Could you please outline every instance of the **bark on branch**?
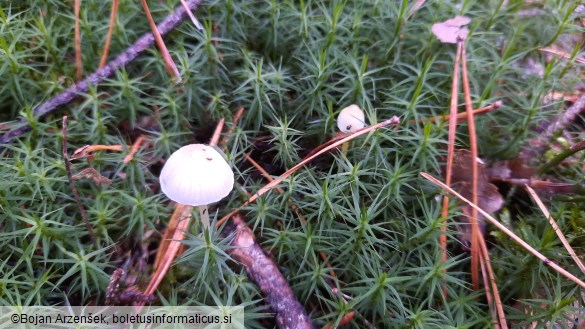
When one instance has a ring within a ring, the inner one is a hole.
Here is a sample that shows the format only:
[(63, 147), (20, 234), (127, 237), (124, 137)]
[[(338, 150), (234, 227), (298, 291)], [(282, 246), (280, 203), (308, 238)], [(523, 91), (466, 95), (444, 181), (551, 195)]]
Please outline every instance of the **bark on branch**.
[[(152, 32), (147, 32), (122, 53), (117, 56), (101, 69), (99, 69), (81, 81), (63, 91), (35, 108), (33, 113), (36, 119), (40, 119), (54, 112), (70, 102), (80, 95), (88, 92), (91, 85), (96, 85), (110, 76), (117, 70), (128, 64), (138, 57), (144, 51), (149, 48), (156, 42)], [(175, 11), (169, 15), (156, 26), (162, 36), (166, 35), (180, 24), (188, 16), (184, 6), (179, 5)], [(16, 124), (14, 129), (5, 133), (0, 139), (0, 152), (4, 149), (6, 145), (25, 133), (30, 131), (30, 127), (26, 119), (21, 119)], [(203, 0), (185, 0), (190, 10), (195, 10), (200, 6)]]
[[(257, 284), (261, 291), (266, 297), (267, 301), (276, 314), (276, 321), (279, 328), (284, 329), (310, 329), (314, 328), (311, 320), (303, 307), (297, 300), (288, 283), (280, 272), (276, 263), (265, 254), (260, 246), (255, 241), (253, 233), (243, 221), (239, 215), (232, 216), (234, 226), (230, 227), (236, 232), (236, 236), (232, 243), (234, 248), (228, 250), (232, 257), (243, 265), (250, 278)], [(231, 231), (229, 226), (225, 228), (226, 232)]]

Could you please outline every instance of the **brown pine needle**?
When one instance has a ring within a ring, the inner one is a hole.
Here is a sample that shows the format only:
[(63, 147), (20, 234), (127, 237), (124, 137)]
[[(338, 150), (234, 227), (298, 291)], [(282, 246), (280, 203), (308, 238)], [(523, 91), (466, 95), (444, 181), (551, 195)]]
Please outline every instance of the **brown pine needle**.
[(175, 236), (181, 239), (182, 241), (183, 237), (182, 233), (176, 233), (177, 231), (184, 232), (179, 230), (180, 225), (182, 221), (187, 223), (182, 223), (187, 225), (189, 221), (185, 219), (191, 215), (191, 208), (193, 207), (177, 204), (168, 224), (163, 236), (155, 257), (155, 261), (153, 267), (155, 271), (159, 269), (161, 265), (163, 259), (168, 257), (167, 253), (171, 242)]
[(141, 144), (145, 141), (146, 137), (146, 135), (140, 135), (136, 140), (132, 146), (130, 153), (123, 159), (123, 163), (126, 164), (130, 162), (134, 157), (134, 156), (138, 151), (140, 148)]
[[(462, 44), (461, 47), (462, 75), (464, 95), (466, 108), (470, 143), (472, 167), (472, 201), (474, 204), (478, 204), (478, 181), (479, 171), (477, 161), (478, 156), (477, 143), (477, 139), (474, 116), (468, 77), (465, 46), (463, 41), (459, 41), (458, 44)], [(472, 228), (471, 241), (471, 271), (472, 283), (475, 289), (479, 289), (479, 235), (481, 234), (479, 230), (477, 209), (473, 208), (471, 211), (471, 224)]]
[(112, 4), (108, 31), (105, 43), (100, 61), (99, 68), (103, 68), (106, 64), (109, 53), (112, 37), (116, 22), (117, 13), (119, 5), (119, 0), (112, 0)]
[(485, 261), (482, 256), (481, 258), (480, 256), (481, 263), (480, 261), (480, 266), (483, 282), (484, 280), (485, 294), (486, 300), (489, 307), (493, 322), (494, 328), (495, 329), (501, 329), (498, 323), (496, 313), (493, 307), (492, 308), (493, 303), (492, 298), (491, 285), (488, 279), (488, 278)]
[(189, 225), (191, 218), (191, 213), (192, 207), (187, 205), (177, 204), (170, 221), (174, 220), (174, 225), (176, 222), (176, 227), (172, 228), (168, 227), (167, 230), (172, 237), (161, 241), (161, 247), (167, 247), (164, 253), (164, 257), (157, 254), (155, 261), (155, 266), (157, 265), (155, 272), (152, 276), (151, 280), (144, 293), (146, 296), (153, 294), (156, 289), (159, 285), (170, 268), (180, 247), (186, 231)]
[(323, 329), (332, 329), (344, 326), (348, 324), (353, 319), (355, 315), (355, 311), (350, 311), (350, 312), (343, 316), (339, 323), (338, 327), (337, 325), (336, 327), (334, 323), (330, 323), (323, 327)]
[(334, 148), (360, 136), (385, 126), (399, 123), (398, 117), (394, 116), (389, 119), (372, 126), (366, 127), (355, 132), (331, 144), (309, 157), (307, 157), (287, 171), (263, 187), (239, 207), (220, 219), (216, 224), (216, 227), (220, 227), (224, 222), (247, 205), (254, 201), (262, 195), (269, 191), (285, 179), (318, 156), (325, 153)]
[(223, 117), (217, 124), (213, 134), (210, 140), (210, 141), (209, 145), (214, 146), (218, 145), (219, 139), (221, 135), (225, 121), (225, 120)]
[[(270, 182), (274, 181), (274, 177), (273, 179), (270, 174), (262, 167), (252, 158), (248, 154), (244, 154), (245, 159), (253, 165), (262, 175), (266, 180)], [(275, 190), (281, 195), (285, 193), (283, 189), (276, 185)], [(306, 224), (306, 221), (303, 220), (302, 224)]]
[[(460, 62), (462, 44), (458, 43), (453, 72), (451, 99), (449, 119), (448, 144), (446, 170), (446, 176), (445, 178), (447, 186), (451, 186), (451, 181), (454, 153), (456, 133), (457, 119), (458, 96), (459, 86), (458, 82), (459, 76), (459, 60)], [(441, 228), (440, 245), (442, 254), (441, 258), (443, 263), (445, 263), (447, 259), (447, 239), (446, 235), (447, 225), (447, 219), (449, 207), (449, 197), (444, 195), (443, 199), (441, 216), (443, 219), (443, 224)], [(444, 287), (443, 292), (444, 296), (447, 297), (446, 289)]]
[[(152, 275), (148, 286), (144, 293), (146, 296), (153, 294), (170, 268), (174, 260), (179, 253), (184, 236), (189, 226), (191, 219), (192, 206), (177, 204), (158, 249), (155, 258), (154, 267), (155, 271)], [(211, 146), (216, 146), (224, 124), (223, 117), (218, 123), (209, 144)], [(144, 306), (143, 302), (135, 304), (139, 307)]]
[(169, 74), (175, 81), (175, 83), (181, 83), (182, 81), (180, 74), (166, 46), (155, 23), (147, 4), (146, 0), (141, 0), (141, 3), (146, 15), (150, 25), (151, 29), (164, 61), (166, 67)]
[(244, 108), (240, 106), (236, 112), (233, 117), (232, 120), (232, 124), (228, 129), (224, 136), (224, 137), (219, 145), (220, 147), (225, 148), (229, 139), (231, 135), (235, 129), (244, 112)]
[[(498, 109), (503, 106), (503, 101), (499, 100), (487, 106), (474, 110), (472, 114), (477, 115), (484, 114)], [(439, 118), (431, 117), (423, 119), (414, 119), (410, 121), (411, 123), (434, 122), (438, 120), (449, 121), (450, 123), (450, 115), (444, 115)], [(467, 120), (467, 112), (460, 112), (462, 113), (457, 113), (456, 118), (457, 123)]]
[(486, 243), (484, 237), (480, 233), (479, 238), (479, 243), (480, 251), (479, 255), (486, 293), (486, 297), (488, 300), (488, 304), (492, 310), (492, 314), (496, 328), (507, 329), (507, 325), (501, 299), (497, 285)]
[(451, 188), (447, 186), (439, 180), (427, 173), (421, 171), (421, 176), (435, 184), (450, 194), (458, 198), (483, 215), (489, 221), (516, 242), (532, 254), (556, 271), (581, 287), (585, 289), (585, 282), (584, 282), (559, 266), (536, 250), (488, 213), (472, 202), (462, 196)]
[(524, 185), (524, 187), (528, 192), (539, 207), (542, 212), (549, 221), (553, 229), (558, 236), (561, 241), (563, 245), (571, 256), (581, 271), (581, 272), (585, 274), (585, 266), (570, 245), (554, 219), (539, 197), (537, 193), (528, 185)]
[(79, 148), (74, 151), (70, 159), (71, 160), (75, 160), (86, 157), (90, 156), (92, 152), (105, 150), (108, 151), (123, 151), (123, 149), (122, 145), (86, 145), (84, 146)]
[(75, 38), (74, 36), (75, 48), (75, 52), (76, 74), (76, 81), (81, 81), (83, 78), (83, 70), (81, 48), (80, 23), (80, 14), (81, 0), (75, 0), (74, 3), (75, 26), (74, 30)]

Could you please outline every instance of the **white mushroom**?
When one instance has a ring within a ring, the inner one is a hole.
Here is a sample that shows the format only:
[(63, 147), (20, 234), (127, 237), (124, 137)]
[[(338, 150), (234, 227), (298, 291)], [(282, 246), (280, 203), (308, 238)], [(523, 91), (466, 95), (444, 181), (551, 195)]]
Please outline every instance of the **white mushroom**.
[(220, 153), (210, 146), (202, 144), (193, 144), (182, 147), (173, 153), (167, 160), (160, 174), (160, 183), (162, 192), (172, 200), (182, 204), (193, 206), (199, 206), (204, 226), (209, 228), (209, 220), (207, 212), (207, 205), (220, 200), (227, 196), (233, 188), (234, 182), (234, 175), (232, 170)]
[[(353, 132), (365, 127), (365, 116), (363, 110), (358, 106), (353, 104), (341, 110), (337, 120), (337, 125), (340, 130), (344, 133)], [(342, 144), (341, 152), (344, 157), (346, 155), (349, 148), (349, 144), (350, 143), (346, 142)], [(341, 165), (339, 168), (341, 169)]]
[(337, 125), (339, 129), (343, 132), (352, 132), (365, 127), (365, 116), (363, 111), (358, 105), (352, 104), (341, 111), (338, 117), (337, 121)]

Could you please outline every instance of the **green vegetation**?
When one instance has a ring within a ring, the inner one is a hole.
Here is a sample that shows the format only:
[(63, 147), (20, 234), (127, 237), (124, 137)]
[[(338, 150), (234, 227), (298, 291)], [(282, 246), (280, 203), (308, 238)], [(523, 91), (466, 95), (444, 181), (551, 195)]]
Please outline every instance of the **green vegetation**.
[[(407, 20), (413, 1), (275, 1), (208, 1), (196, 14), (206, 30), (199, 31), (188, 19), (164, 39), (183, 77), (183, 85), (174, 85), (155, 47), (59, 112), (39, 121), (32, 116), (32, 109), (75, 82), (73, 1), (46, 0), (30, 2), (0, 1), (0, 120), (5, 131), (13, 120), (27, 118), (33, 129), (7, 147), (0, 162), (0, 304), (102, 304), (111, 273), (119, 266), (138, 277), (133, 283), (142, 288), (149, 281), (153, 256), (173, 207), (159, 189), (158, 176), (164, 160), (181, 146), (196, 142), (207, 143), (220, 117), (229, 121), (239, 106), (246, 110), (227, 146), (226, 156), (243, 188), (252, 194), (267, 183), (242, 156), (248, 153), (275, 177), (336, 133), (336, 113), (353, 102), (363, 108), (371, 125), (396, 115), (402, 120), (400, 128), (384, 128), (352, 141), (347, 155), (336, 152), (321, 157), (283, 182), (284, 195), (270, 191), (242, 211), (259, 242), (280, 267), (296, 295), (319, 327), (339, 320), (352, 309), (356, 311), (351, 328), (475, 328), (493, 326), (484, 291), (471, 290), (468, 254), (462, 250), (456, 225), (462, 214), (454, 201), (449, 221), (449, 258), (441, 263), (439, 190), (419, 176), (421, 170), (440, 177), (446, 151), (447, 123), (414, 123), (410, 121), (448, 114), (455, 46), (440, 43), (431, 33), (431, 24), (462, 14), (473, 19), (466, 48), (474, 107), (478, 108), (503, 99), (503, 108), (477, 118), (479, 153), (489, 162), (514, 158), (537, 133), (533, 128), (566, 107), (562, 101), (543, 102), (544, 96), (555, 91), (572, 91), (582, 74), (574, 59), (580, 48), (568, 49), (573, 59), (550, 58), (537, 49), (557, 43), (563, 36), (583, 33), (575, 14), (576, 1), (505, 1), (429, 1)], [(203, 238), (200, 221), (195, 220), (185, 242), (187, 248), (158, 289), (157, 303), (187, 305), (246, 304), (249, 328), (273, 326), (268, 308), (257, 288), (225, 252), (230, 240), (214, 230), (210, 241)], [(494, 270), (510, 325), (521, 327), (537, 320), (540, 326), (552, 326), (585, 311), (580, 289), (488, 225), (487, 236)], [(506, 198), (502, 219), (523, 239), (575, 275), (582, 277), (543, 215), (514, 187)], [(101, 249), (94, 248), (68, 184), (62, 153), (61, 119), (68, 114), (68, 153), (86, 144), (131, 145), (139, 134), (147, 134), (152, 144), (140, 150), (129, 164), (122, 163), (128, 152), (97, 152), (91, 164), (84, 159), (71, 162), (73, 174), (91, 166), (113, 182), (102, 187), (87, 179), (75, 183)], [(96, 70), (108, 28), (110, 1), (84, 0), (80, 9), (84, 74)], [(138, 1), (121, 1), (110, 54), (112, 59), (150, 28)], [(578, 203), (554, 201), (548, 207), (575, 248), (583, 247), (583, 207)], [(227, 198), (210, 208), (213, 222), (248, 199), (238, 187)], [(554, 168), (551, 173), (560, 182), (583, 183), (582, 164)], [(179, 5), (179, 1), (149, 1), (157, 22)], [(542, 76), (526, 74), (528, 59), (542, 63)], [(458, 130), (458, 148), (469, 148), (465, 123)], [(305, 226), (289, 205), (289, 197), (309, 222)], [(332, 284), (350, 298), (346, 302), (330, 288)], [(328, 255), (335, 277), (319, 253)], [(532, 314), (525, 313), (522, 305), (532, 307)], [(547, 159), (534, 159), (536, 166)]]

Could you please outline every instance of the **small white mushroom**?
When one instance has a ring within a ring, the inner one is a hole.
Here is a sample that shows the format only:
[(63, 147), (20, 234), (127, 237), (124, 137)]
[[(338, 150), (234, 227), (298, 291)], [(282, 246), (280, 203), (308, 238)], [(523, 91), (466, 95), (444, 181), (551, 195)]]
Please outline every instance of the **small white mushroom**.
[[(337, 120), (337, 125), (340, 130), (344, 133), (350, 133), (358, 130), (366, 126), (365, 121), (365, 116), (363, 110), (358, 106), (353, 104), (341, 110)], [(344, 157), (347, 153), (349, 148), (349, 143), (346, 142), (342, 144), (341, 152)], [(341, 165), (339, 169), (341, 172)]]
[(207, 212), (207, 205), (220, 200), (227, 196), (233, 188), (234, 182), (234, 173), (220, 153), (210, 146), (202, 144), (192, 144), (182, 147), (173, 153), (167, 160), (162, 170), (159, 178), (162, 192), (172, 200), (185, 205), (198, 206), (201, 214), (204, 226), (209, 227), (209, 220)]
[(352, 132), (365, 127), (365, 116), (363, 111), (358, 105), (352, 104), (341, 111), (338, 117), (337, 121), (337, 125), (339, 129), (343, 132)]

